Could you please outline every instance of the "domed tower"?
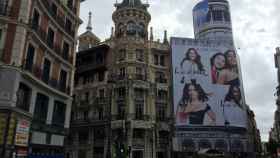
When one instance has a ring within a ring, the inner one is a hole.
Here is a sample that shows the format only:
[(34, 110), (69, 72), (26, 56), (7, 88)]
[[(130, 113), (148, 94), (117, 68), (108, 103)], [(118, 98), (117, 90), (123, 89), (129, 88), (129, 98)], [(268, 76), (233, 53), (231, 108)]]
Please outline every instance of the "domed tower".
[[(116, 152), (111, 154), (120, 157), (128, 157), (121, 151), (128, 151), (129, 157), (134, 158), (151, 158), (157, 155), (163, 155), (167, 158), (171, 155), (171, 143), (169, 143), (168, 135), (170, 130), (169, 125), (168, 118), (171, 114), (167, 98), (168, 96), (168, 88), (167, 75), (169, 71), (168, 60), (169, 47), (167, 39), (167, 35), (166, 31), (163, 43), (152, 41), (152, 35), (149, 41), (148, 36), (148, 26), (151, 19), (151, 15), (148, 11), (149, 4), (142, 3), (141, 0), (123, 0), (119, 3), (115, 4), (116, 9), (113, 14), (112, 18), (115, 24), (115, 31), (108, 42), (111, 48), (111, 53), (112, 57), (109, 69), (109, 83), (113, 84), (111, 108), (111, 125), (112, 135), (111, 148)], [(164, 146), (159, 147), (157, 143), (157, 137), (166, 142)], [(166, 128), (157, 127), (157, 122), (161, 122)], [(161, 111), (161, 115), (157, 111)]]
[(227, 0), (204, 0), (200, 2), (193, 8), (193, 18), (194, 28), (195, 38), (198, 39), (216, 39), (229, 41), (233, 41), (232, 28), (229, 4)]
[(149, 4), (144, 4), (139, 0), (123, 0), (123, 2), (121, 3), (117, 3), (115, 4), (116, 10), (113, 14), (113, 20), (115, 24), (115, 34), (116, 38), (129, 37), (137, 37), (142, 38), (146, 40), (148, 39), (148, 26), (151, 19), (151, 17), (147, 9), (149, 6)]

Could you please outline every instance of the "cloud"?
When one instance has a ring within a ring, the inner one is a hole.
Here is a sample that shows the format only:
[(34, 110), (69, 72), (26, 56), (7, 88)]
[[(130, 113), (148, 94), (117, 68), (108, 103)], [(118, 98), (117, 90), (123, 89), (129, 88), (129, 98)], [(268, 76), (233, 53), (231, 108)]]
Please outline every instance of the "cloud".
[[(246, 99), (247, 102), (254, 111), (256, 115), (257, 124), (260, 129), (263, 140), (268, 140), (268, 132), (273, 124), (274, 112), (276, 108), (274, 94), (277, 83), (276, 70), (274, 66), (274, 57), (275, 49), (280, 43), (280, 23), (279, 16), (280, 0), (258, 0), (257, 2), (254, 0), (229, 0), (231, 7), (231, 12), (235, 44), (238, 49), (238, 54), (240, 55), (242, 70), (243, 81), (245, 89)], [(149, 0), (151, 5), (149, 9), (152, 19), (150, 26), (154, 26), (154, 33), (155, 39), (159, 38), (163, 39), (163, 32), (166, 28), (170, 36), (193, 37), (192, 8), (199, 0)], [(81, 17), (85, 22), (81, 27), (79, 31), (81, 34), (85, 29), (89, 10), (93, 12), (93, 32), (103, 39), (110, 37), (111, 27), (113, 24), (111, 15), (115, 9), (113, 5), (116, 0), (96, 1), (89, 0), (82, 3), (81, 8)]]

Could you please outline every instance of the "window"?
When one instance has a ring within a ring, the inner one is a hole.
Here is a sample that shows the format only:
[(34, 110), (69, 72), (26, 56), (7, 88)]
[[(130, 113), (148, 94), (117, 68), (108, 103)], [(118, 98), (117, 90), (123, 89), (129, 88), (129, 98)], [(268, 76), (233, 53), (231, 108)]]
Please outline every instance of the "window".
[(66, 31), (70, 33), (71, 31), (72, 33), (72, 22), (68, 19), (66, 17), (65, 27)]
[(44, 123), (46, 122), (48, 109), (49, 98), (46, 96), (42, 94), (38, 93), (37, 94), (35, 106), (34, 115), (34, 119), (37, 121)]
[(227, 11), (225, 11), (224, 14), (224, 18), (226, 22), (230, 22), (231, 21), (230, 17), (230, 13)]
[(8, 4), (9, 1), (5, 0), (1, 0), (0, 3), (1, 3), (0, 8), (0, 14), (2, 15), (6, 15), (7, 14)]
[(98, 108), (98, 118), (99, 120), (103, 120), (104, 119), (103, 112), (103, 108), (101, 107), (102, 108)]
[(144, 90), (142, 89), (135, 89), (135, 99), (138, 100), (144, 100)]
[(32, 20), (32, 28), (37, 29), (39, 25), (40, 14), (39, 13), (35, 8), (34, 10)]
[(159, 105), (158, 103), (156, 108), (157, 108), (156, 112), (157, 110), (156, 114), (157, 116), (157, 120), (162, 121), (164, 121), (166, 114), (166, 104), (164, 104), (160, 103)]
[(54, 35), (55, 35), (54, 31), (49, 27), (47, 37), (47, 43), (49, 47), (53, 48), (54, 39)]
[(63, 70), (61, 70), (60, 75), (60, 82), (59, 80), (60, 89), (61, 91), (66, 92), (66, 88), (67, 76), (67, 72)]
[(53, 3), (52, 2), (51, 8), (51, 12), (53, 16), (56, 16), (57, 14), (57, 6)]
[(126, 56), (126, 50), (124, 49), (120, 49), (119, 51), (119, 55), (118, 58), (119, 56), (118, 60), (121, 61), (125, 60)]
[(97, 64), (101, 64), (104, 63), (104, 58), (102, 54), (97, 54), (96, 57), (96, 62)]
[(51, 62), (47, 59), (44, 60), (43, 73), (42, 80), (46, 83), (48, 84), (49, 80), (50, 70), (51, 66)]
[(100, 82), (104, 81), (105, 75), (104, 71), (102, 71), (98, 73), (98, 78), (99, 82)]
[(59, 101), (55, 101), (54, 104), (54, 109), (53, 113), (52, 124), (60, 126), (64, 126), (65, 118), (66, 108), (66, 104), (63, 103)]
[(159, 90), (158, 93), (157, 97), (158, 97), (159, 100), (166, 100), (168, 96), (167, 95), (167, 91), (163, 90)]
[(26, 59), (25, 64), (25, 69), (31, 72), (32, 72), (33, 62), (34, 58), (35, 48), (34, 49), (33, 45), (29, 44), (28, 46)]
[(99, 96), (100, 98), (104, 98), (105, 97), (105, 93), (104, 89), (100, 89), (99, 92)]
[(154, 65), (158, 65), (159, 63), (159, 56), (155, 54), (154, 57)]
[(69, 51), (70, 47), (68, 43), (64, 42), (63, 47), (62, 57), (66, 60), (68, 60), (69, 55)]
[(142, 49), (136, 49), (136, 60), (139, 61), (143, 62), (144, 60), (144, 53)]
[(116, 119), (124, 119), (125, 117), (125, 105), (123, 104), (118, 104), (118, 118)]
[(145, 37), (145, 25), (142, 23), (141, 22), (138, 26), (138, 35), (143, 38)]
[(132, 21), (131, 21), (127, 23), (127, 35), (135, 35), (136, 33), (136, 26), (134, 22)]
[(144, 70), (140, 67), (136, 67), (136, 79), (139, 80), (144, 80), (143, 71)]
[(119, 37), (123, 35), (124, 33), (124, 26), (121, 22), (119, 25), (118, 23), (118, 31), (116, 36)]
[(73, 0), (67, 0), (67, 5), (71, 10), (73, 6)]
[(136, 151), (132, 151), (132, 158), (143, 158), (144, 155), (142, 150), (134, 150)]
[(161, 55), (163, 56), (160, 56), (160, 64), (161, 66), (165, 66), (165, 56)]
[(80, 130), (78, 134), (79, 143), (82, 144), (87, 144), (88, 142), (89, 134), (87, 130)]
[(167, 78), (166, 80), (165, 75), (163, 72), (159, 72), (159, 71), (155, 73), (156, 78), (156, 82), (159, 83), (167, 83)]
[(121, 80), (122, 79), (126, 76), (126, 70), (123, 66), (123, 68), (120, 68), (119, 75)]
[(119, 88), (118, 89), (118, 98), (125, 98), (126, 94), (126, 89), (123, 87)]
[(223, 19), (223, 14), (222, 16), (223, 11), (219, 10), (215, 10), (211, 13), (213, 13), (213, 17), (214, 21), (222, 21)]
[(17, 98), (16, 107), (17, 107), (23, 110), (28, 111), (29, 111), (30, 103), (31, 93), (31, 89), (29, 87), (22, 83), (20, 83), (19, 88), (17, 92)]
[(145, 134), (145, 131), (142, 129), (133, 129), (133, 138), (143, 139)]
[(144, 102), (137, 102), (136, 100), (135, 111), (135, 119), (138, 120), (143, 120), (144, 118)]
[(86, 92), (85, 95), (85, 101), (88, 102), (89, 102), (89, 92)]

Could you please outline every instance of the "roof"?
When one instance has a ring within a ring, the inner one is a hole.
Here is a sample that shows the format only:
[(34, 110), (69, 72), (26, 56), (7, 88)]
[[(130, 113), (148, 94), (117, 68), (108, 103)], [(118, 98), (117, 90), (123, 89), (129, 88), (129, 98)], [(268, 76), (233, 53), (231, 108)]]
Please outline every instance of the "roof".
[(149, 6), (148, 4), (144, 4), (140, 1), (142, 0), (123, 0), (122, 3), (116, 3), (115, 5), (117, 8), (118, 9), (130, 7), (133, 8), (143, 9), (146, 10)]
[(105, 44), (100, 44), (100, 45), (90, 48), (89, 49), (78, 52), (77, 51), (77, 56), (85, 55), (86, 54), (91, 53), (96, 50), (99, 49), (108, 49), (111, 47), (109, 45)]
[(95, 34), (90, 31), (87, 31), (85, 32), (79, 36), (79, 39), (85, 37), (90, 37), (95, 39), (99, 41), (101, 41)]

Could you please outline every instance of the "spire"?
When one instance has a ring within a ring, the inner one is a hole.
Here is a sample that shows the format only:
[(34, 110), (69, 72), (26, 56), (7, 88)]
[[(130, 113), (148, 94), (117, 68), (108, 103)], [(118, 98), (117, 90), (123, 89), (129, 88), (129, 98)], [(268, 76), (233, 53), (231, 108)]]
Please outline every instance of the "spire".
[(153, 41), (154, 37), (153, 36), (153, 27), (150, 27), (150, 41)]
[(88, 25), (86, 29), (88, 29), (86, 30), (91, 32), (92, 30), (92, 20), (91, 22), (92, 18), (91, 20), (92, 16), (92, 13), (90, 11), (89, 14)]
[(114, 37), (114, 27), (111, 27), (111, 38)]
[(164, 38), (163, 43), (168, 43), (167, 34), (167, 30), (165, 30), (164, 33)]

